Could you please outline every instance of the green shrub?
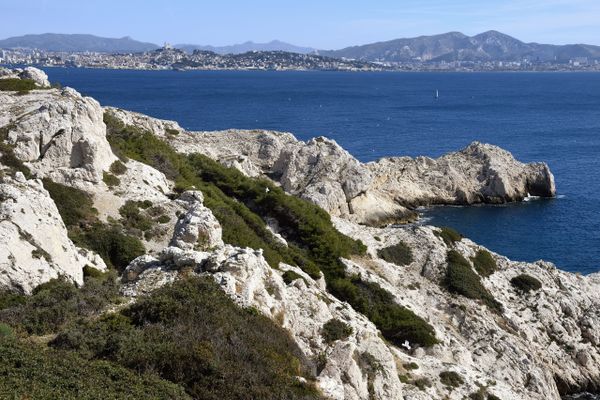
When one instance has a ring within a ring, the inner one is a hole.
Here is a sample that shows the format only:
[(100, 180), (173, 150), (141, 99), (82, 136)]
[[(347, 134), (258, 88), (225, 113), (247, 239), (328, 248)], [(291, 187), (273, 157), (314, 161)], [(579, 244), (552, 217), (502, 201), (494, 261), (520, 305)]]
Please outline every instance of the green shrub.
[(388, 262), (393, 263), (400, 266), (409, 265), (414, 261), (413, 256), (411, 248), (403, 242), (401, 242), (389, 247), (381, 249), (377, 251), (378, 256)]
[(176, 129), (170, 128), (166, 128), (165, 130), (167, 134), (172, 135), (174, 136), (179, 135), (180, 132)]
[(120, 179), (114, 175), (105, 171), (103, 173), (103, 182), (110, 188), (120, 185)]
[(47, 252), (43, 249), (39, 247), (38, 247), (31, 251), (31, 255), (33, 258), (40, 259), (44, 258), (47, 262), (52, 262), (52, 258), (48, 252)]
[(127, 168), (125, 164), (119, 160), (117, 160), (110, 165), (109, 171), (115, 175), (122, 175), (126, 173), (127, 172)]
[(375, 283), (363, 281), (358, 277), (338, 279), (330, 283), (330, 291), (341, 300), (346, 301), (359, 312), (368, 317), (381, 331), (384, 337), (397, 345), (402, 345), (406, 339), (413, 344), (417, 344), (428, 347), (438, 343), (433, 327), (410, 310), (397, 304), (391, 294)]
[(119, 294), (115, 276), (99, 279), (87, 278), (86, 283), (81, 289), (77, 289), (72, 283), (61, 278), (52, 280), (37, 287), (33, 290), (32, 295), (23, 302), (4, 309), (0, 311), (0, 321), (4, 322), (21, 331), (31, 334), (42, 335), (57, 332), (68, 323), (81, 316), (97, 314), (105, 307), (119, 298)]
[(20, 294), (7, 291), (0, 291), (0, 310), (4, 309), (9, 308), (23, 304), (27, 301), (27, 296)]
[(69, 233), (69, 237), (78, 245), (97, 252), (109, 266), (122, 270), (135, 258), (145, 253), (145, 249), (142, 243), (136, 238), (125, 234), (119, 226), (102, 224), (97, 217), (97, 211), (93, 206), (93, 198), (84, 191), (53, 182), (48, 179), (43, 179), (44, 186), (54, 201)]
[(88, 265), (84, 266), (83, 271), (84, 278), (92, 278), (99, 279), (104, 277), (105, 273), (95, 268)]
[(344, 339), (351, 335), (353, 331), (351, 327), (345, 323), (337, 319), (332, 319), (323, 325), (322, 332), (322, 336), (326, 343), (332, 343), (338, 340)]
[(481, 276), (486, 277), (492, 275), (497, 269), (497, 264), (491, 254), (486, 250), (481, 249), (477, 253), (473, 259), (472, 258), (474, 268)]
[(132, 201), (127, 201), (121, 208), (120, 206), (119, 212), (122, 217), (121, 222), (125, 228), (130, 229), (139, 230), (143, 232), (150, 230), (153, 226), (153, 221), (145, 215), (140, 212), (140, 203)]
[(13, 329), (8, 325), (4, 323), (0, 323), (0, 341), (8, 337), (13, 337), (14, 335)]
[(434, 234), (439, 237), (445, 242), (447, 246), (453, 246), (455, 242), (459, 242), (463, 238), (462, 235), (453, 229), (449, 227), (439, 227), (440, 231), (435, 231)]
[(115, 268), (119, 271), (123, 271), (129, 264), (134, 259), (146, 253), (144, 245), (138, 238), (124, 234), (118, 226), (112, 226), (99, 223), (94, 223), (85, 230), (77, 233), (71, 236), (75, 243), (92, 250), (98, 253), (108, 265)]
[(93, 208), (93, 199), (89, 194), (81, 190), (54, 182), (44, 177), (43, 182), (44, 187), (49, 193), (56, 205), (63, 221), (67, 227), (82, 226), (95, 221), (97, 217), (97, 210)]
[(525, 274), (521, 274), (511, 279), (511, 283), (514, 288), (518, 291), (522, 293), (529, 293), (530, 291), (534, 291), (538, 290), (542, 288), (542, 283), (537, 279), (529, 275)]
[(457, 373), (453, 371), (444, 371), (439, 374), (439, 375), (441, 383), (447, 386), (452, 388), (456, 388), (464, 384), (464, 381), (462, 377)]
[(0, 352), (2, 359), (0, 366), (0, 399), (39, 399), (43, 400), (60, 399), (70, 400), (83, 399), (169, 399), (177, 400), (191, 399), (181, 387), (149, 374), (139, 374), (122, 367), (106, 361), (90, 361), (82, 359), (71, 353), (47, 349), (30, 343), (22, 344), (13, 339), (0, 338)]
[(304, 279), (302, 276), (295, 272), (291, 270), (287, 270), (289, 271), (285, 271), (282, 276), (283, 279), (286, 284), (290, 284), (291, 283), (297, 279)]
[(170, 222), (170, 217), (166, 215), (161, 215), (156, 219), (156, 223), (157, 222), (161, 224), (165, 224)]
[(499, 397), (493, 394), (488, 394), (487, 400), (502, 400)]
[(485, 393), (486, 393), (484, 388), (479, 388), (481, 389), (476, 392), (471, 393), (468, 398), (471, 400), (486, 400), (486, 398)]
[[(103, 358), (142, 373), (151, 371), (163, 378), (180, 385), (194, 398), (211, 400), (248, 399), (315, 399), (320, 397), (312, 383), (311, 366), (287, 332), (262, 315), (238, 307), (210, 277), (191, 277), (162, 288), (139, 300), (118, 314), (76, 325), (56, 338), (51, 345), (56, 348), (75, 351), (90, 359)], [(310, 383), (301, 383), (296, 376), (307, 378)]]
[(424, 377), (425, 378), (420, 378), (415, 380), (413, 383), (413, 384), (421, 390), (424, 390), (432, 386), (431, 382), (428, 378)]
[(8, 91), (27, 92), (37, 88), (37, 86), (33, 80), (27, 79), (10, 78), (8, 79), (0, 79), (0, 91)]
[(447, 260), (448, 264), (446, 272), (445, 283), (446, 288), (451, 292), (473, 299), (480, 300), (489, 307), (497, 311), (501, 311), (502, 307), (482, 284), (480, 276), (475, 273), (467, 260), (459, 253), (455, 250), (450, 250), (447, 254)]
[(417, 364), (414, 362), (409, 362), (411, 363), (407, 363), (403, 364), (403, 367), (407, 370), (414, 370), (419, 368), (418, 364)]

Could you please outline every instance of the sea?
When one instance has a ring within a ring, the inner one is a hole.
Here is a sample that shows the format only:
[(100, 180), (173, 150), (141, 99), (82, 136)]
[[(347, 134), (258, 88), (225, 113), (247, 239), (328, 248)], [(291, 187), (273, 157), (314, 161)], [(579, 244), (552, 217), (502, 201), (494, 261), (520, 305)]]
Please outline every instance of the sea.
[(387, 156), (423, 156), (437, 157), (463, 148), (473, 141), (490, 143), (507, 149), (523, 162), (546, 161), (555, 175), (558, 197), (500, 206), (436, 207), (421, 210), (423, 223), (452, 227), (473, 240), (514, 260), (531, 261), (543, 259), (553, 262), (561, 269), (586, 274), (600, 271), (600, 73), (398, 73), (219, 71), (145, 71), (45, 68), (50, 79), (94, 97), (102, 104), (136, 111), (160, 118), (175, 120), (188, 130), (220, 130), (230, 128), (267, 129), (291, 132), (303, 141), (318, 136), (327, 136), (334, 139), (358, 159), (366, 163)]

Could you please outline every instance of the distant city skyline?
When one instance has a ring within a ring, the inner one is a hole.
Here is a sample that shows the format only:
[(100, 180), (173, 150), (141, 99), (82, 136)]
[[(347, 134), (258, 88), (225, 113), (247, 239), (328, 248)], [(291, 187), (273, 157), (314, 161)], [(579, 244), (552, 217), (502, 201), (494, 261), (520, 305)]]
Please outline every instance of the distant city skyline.
[(168, 2), (155, 0), (102, 1), (50, 0), (30, 0), (26, 2), (1, 2), (0, 7), (3, 22), (0, 26), (0, 39), (27, 34), (46, 33), (86, 33), (107, 37), (130, 36), (137, 40), (155, 43), (184, 43), (221, 46), (249, 41), (266, 42), (276, 39), (302, 46), (324, 49), (333, 49), (379, 41), (457, 31), (472, 35), (489, 30), (498, 30), (524, 41), (557, 44), (569, 44), (573, 43), (600, 44), (600, 3), (596, 0), (492, 0), (485, 3), (473, 0), (456, 0), (452, 2), (438, 0), (404, 1), (382, 0), (375, 5), (356, 0), (326, 1), (307, 0), (288, 4), (274, 0), (201, 2), (189, 0), (172, 0)]

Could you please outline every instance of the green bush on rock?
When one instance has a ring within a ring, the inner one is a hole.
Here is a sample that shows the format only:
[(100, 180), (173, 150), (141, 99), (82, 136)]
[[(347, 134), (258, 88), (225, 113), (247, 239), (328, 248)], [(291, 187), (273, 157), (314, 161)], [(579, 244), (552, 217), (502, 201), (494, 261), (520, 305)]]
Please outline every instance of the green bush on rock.
[(30, 79), (9, 78), (7, 79), (0, 79), (0, 91), (15, 91), (23, 93), (26, 93), (32, 90), (37, 88), (36, 82)]
[(111, 274), (104, 274), (97, 278), (86, 278), (84, 286), (80, 289), (76, 288), (74, 284), (62, 278), (52, 280), (36, 287), (31, 296), (27, 297), (0, 311), (0, 321), (8, 324), (17, 330), (29, 334), (43, 335), (57, 332), (67, 324), (79, 317), (93, 315), (102, 311), (104, 307), (120, 298), (115, 276)]
[(542, 288), (542, 283), (537, 279), (529, 275), (525, 274), (521, 274), (513, 278), (512, 278), (510, 282), (515, 289), (522, 293), (529, 293), (530, 291), (534, 291), (538, 290)]
[(445, 242), (448, 247), (453, 246), (455, 242), (459, 242), (463, 238), (462, 235), (453, 229), (449, 227), (439, 227), (440, 231), (435, 231), (434, 234), (439, 237)]
[[(311, 366), (287, 332), (262, 315), (240, 308), (227, 296), (211, 278), (191, 277), (162, 288), (118, 313), (77, 325), (58, 336), (51, 345), (56, 348), (74, 351), (89, 359), (105, 359), (142, 373), (152, 372), (163, 378), (180, 385), (194, 398), (210, 400), (257, 399), (316, 399), (321, 398), (312, 383)], [(298, 376), (304, 377), (309, 383), (300, 383)]]
[(332, 343), (335, 341), (344, 339), (351, 335), (353, 331), (351, 327), (345, 323), (337, 319), (332, 319), (323, 325), (322, 332), (322, 336), (326, 343)]
[(455, 250), (450, 250), (447, 254), (447, 267), (445, 279), (445, 285), (448, 291), (464, 296), (471, 299), (481, 300), (485, 304), (492, 309), (498, 311), (502, 311), (502, 306), (493, 297), (481, 282), (481, 278), (475, 272), (469, 263), (460, 253)]
[(444, 371), (439, 374), (439, 375), (441, 383), (447, 386), (452, 388), (456, 388), (462, 385), (464, 382), (463, 378), (457, 373), (453, 371)]
[[(265, 258), (272, 267), (277, 268), (280, 262), (298, 266), (312, 278), (317, 279), (324, 275), (329, 290), (340, 299), (348, 302), (371, 319), (389, 340), (399, 343), (407, 340), (427, 346), (437, 343), (432, 327), (409, 310), (396, 304), (390, 294), (377, 285), (346, 277), (345, 267), (339, 258), (365, 253), (366, 248), (363, 244), (344, 235), (335, 229), (327, 212), (312, 203), (287, 194), (282, 189), (266, 179), (249, 178), (237, 170), (225, 167), (213, 160), (200, 154), (182, 155), (151, 133), (135, 127), (125, 125), (108, 111), (104, 119), (108, 129), (108, 138), (114, 151), (122, 159), (130, 158), (153, 166), (175, 182), (178, 191), (194, 188), (202, 190), (205, 198), (204, 203), (213, 213), (223, 227), (223, 240), (227, 243), (242, 247), (261, 248)], [(277, 222), (289, 246), (279, 243), (266, 227), (265, 218), (274, 218)]]
[(178, 400), (191, 399), (181, 387), (150, 374), (140, 374), (110, 362), (85, 360), (70, 352), (49, 350), (39, 345), (23, 344), (15, 340), (0, 337), (0, 353), (2, 360), (0, 364), (0, 399), (38, 399), (42, 400), (61, 399), (67, 400), (88, 399), (167, 399)]
[(482, 277), (487, 277), (493, 274), (497, 269), (497, 264), (491, 254), (486, 250), (482, 249), (477, 252), (475, 256), (472, 260), (475, 269)]
[(413, 256), (411, 248), (403, 242), (400, 242), (395, 245), (378, 250), (377, 253), (379, 257), (388, 262), (401, 266), (408, 265), (414, 261)]
[(78, 189), (56, 183), (48, 179), (44, 179), (43, 183), (57, 207), (60, 215), (68, 230), (70, 239), (77, 245), (97, 252), (109, 266), (122, 270), (135, 258), (145, 253), (145, 248), (139, 239), (124, 233), (121, 227), (114, 225), (108, 225), (100, 222), (97, 217), (97, 210), (93, 208), (93, 198), (88, 194)]

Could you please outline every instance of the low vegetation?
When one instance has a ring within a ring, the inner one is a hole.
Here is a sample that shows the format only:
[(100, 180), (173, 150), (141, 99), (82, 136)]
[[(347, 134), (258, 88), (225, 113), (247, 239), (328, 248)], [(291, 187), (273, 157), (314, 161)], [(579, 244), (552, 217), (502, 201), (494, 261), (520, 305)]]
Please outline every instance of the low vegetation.
[(450, 250), (447, 254), (447, 267), (445, 279), (445, 285), (449, 292), (458, 294), (471, 299), (480, 300), (490, 308), (497, 311), (502, 311), (502, 305), (495, 300), (491, 294), (483, 285), (481, 281), (481, 277), (475, 272), (469, 263), (460, 253), (455, 250)]
[(338, 319), (332, 319), (324, 324), (322, 330), (322, 336), (326, 343), (332, 343), (338, 340), (345, 339), (351, 335), (353, 331), (351, 327), (345, 323)]
[(434, 234), (442, 239), (446, 244), (446, 245), (450, 247), (454, 245), (454, 243), (459, 242), (464, 237), (460, 233), (449, 227), (439, 227), (440, 231), (435, 231)]
[(22, 94), (28, 93), (29, 91), (37, 88), (36, 84), (33, 80), (29, 79), (9, 78), (7, 79), (0, 79), (0, 91), (16, 91)]
[(103, 182), (110, 188), (120, 185), (120, 179), (116, 176), (110, 173), (105, 171), (104, 173), (103, 171)]
[(0, 366), (0, 399), (63, 399), (67, 400), (86, 399), (171, 399), (175, 400), (192, 399), (181, 387), (150, 374), (140, 374), (110, 362), (85, 360), (70, 352), (49, 350), (39, 345), (24, 343), (11, 338), (0, 337), (0, 352), (2, 359)]
[(291, 270), (287, 270), (289, 271), (285, 271), (282, 276), (283, 279), (286, 284), (289, 284), (298, 279), (304, 279), (302, 276), (295, 272)]
[[(162, 288), (118, 313), (75, 325), (58, 335), (50, 345), (54, 348), (76, 352), (80, 356), (90, 360), (105, 359), (142, 374), (151, 373), (182, 386), (192, 398), (209, 400), (246, 399), (315, 399), (320, 398), (313, 384), (312, 367), (294, 342), (284, 330), (262, 315), (239, 307), (209, 278), (192, 277)], [(306, 384), (298, 380), (298, 376), (308, 379)]]
[(513, 287), (518, 291), (525, 294), (532, 291), (536, 291), (542, 288), (542, 283), (536, 278), (526, 274), (521, 274), (513, 278), (512, 278), (510, 282)]
[(128, 231), (139, 232), (148, 232), (154, 225), (153, 220), (140, 211), (140, 209), (148, 208), (151, 204), (147, 206), (142, 202), (137, 202), (129, 200), (118, 210), (121, 216), (121, 222)]
[(413, 254), (411, 248), (403, 242), (400, 242), (396, 244), (389, 247), (384, 248), (377, 251), (378, 256), (388, 262), (401, 266), (409, 265), (414, 261)]
[[(333, 226), (329, 214), (319, 207), (309, 202), (287, 194), (279, 187), (265, 179), (248, 178), (236, 169), (227, 168), (205, 156), (197, 154), (187, 156), (177, 153), (169, 145), (150, 133), (135, 127), (125, 125), (108, 111), (103, 117), (108, 129), (108, 138), (115, 153), (123, 160), (134, 159), (152, 166), (174, 181), (178, 192), (194, 188), (202, 190), (205, 197), (205, 205), (209, 207), (223, 228), (223, 241), (241, 247), (262, 248), (266, 261), (276, 269), (280, 262), (296, 265), (313, 278), (318, 278), (323, 274), (327, 282), (329, 290), (340, 299), (348, 302), (371, 319), (389, 340), (399, 344), (406, 340), (426, 346), (436, 343), (433, 328), (409, 310), (395, 303), (391, 294), (377, 285), (346, 276), (340, 257), (349, 257), (353, 254), (363, 254), (367, 248), (360, 241), (356, 241), (338, 232)], [(276, 219), (289, 246), (281, 245), (266, 227), (265, 218)]]
[(70, 239), (78, 245), (92, 250), (98, 253), (109, 266), (122, 270), (135, 258), (145, 253), (145, 249), (142, 243), (135, 237), (125, 234), (122, 226), (105, 224), (98, 220), (97, 211), (93, 207), (93, 201), (90, 195), (83, 191), (44, 179), (44, 186), (54, 201), (63, 220), (68, 230)]
[(122, 175), (126, 173), (127, 172), (127, 168), (125, 164), (119, 160), (113, 162), (110, 167), (109, 170), (112, 174), (117, 175)]
[(493, 274), (497, 269), (497, 263), (489, 252), (488, 250), (480, 249), (472, 259), (473, 265), (476, 271), (483, 277), (487, 277)]
[(107, 273), (95, 278), (89, 277), (85, 279), (85, 284), (80, 290), (72, 283), (62, 278), (52, 280), (35, 288), (31, 296), (25, 297), (7, 293), (0, 296), (3, 300), (3, 307), (0, 311), (0, 321), (8, 324), (17, 331), (26, 334), (44, 335), (57, 332), (69, 323), (80, 317), (95, 315), (101, 312), (107, 305), (116, 303), (120, 298), (115, 274)]
[(448, 387), (455, 388), (459, 387), (464, 384), (464, 381), (462, 377), (457, 373), (453, 371), (444, 371), (439, 374), (439, 375), (441, 383)]
[(375, 283), (363, 281), (358, 275), (350, 278), (334, 280), (331, 284), (331, 291), (337, 297), (348, 302), (358, 311), (369, 318), (381, 331), (384, 337), (397, 345), (402, 345), (406, 339), (413, 344), (418, 344), (425, 347), (431, 346), (437, 343), (433, 327), (410, 310), (397, 304), (391, 294)]

